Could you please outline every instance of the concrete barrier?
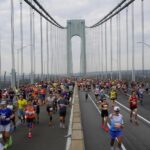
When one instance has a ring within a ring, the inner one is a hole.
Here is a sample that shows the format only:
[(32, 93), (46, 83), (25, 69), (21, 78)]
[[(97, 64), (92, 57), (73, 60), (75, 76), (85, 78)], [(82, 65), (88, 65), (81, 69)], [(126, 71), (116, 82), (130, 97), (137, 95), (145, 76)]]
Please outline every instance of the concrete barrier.
[(81, 113), (80, 109), (79, 98), (77, 88), (77, 86), (75, 86), (73, 98), (74, 99), (73, 101), (72, 108), (73, 106), (72, 110), (73, 108), (73, 113), (72, 118), (73, 116), (72, 123), (72, 132), (71, 141), (70, 150), (85, 150), (84, 141), (83, 131), (82, 127), (81, 118)]

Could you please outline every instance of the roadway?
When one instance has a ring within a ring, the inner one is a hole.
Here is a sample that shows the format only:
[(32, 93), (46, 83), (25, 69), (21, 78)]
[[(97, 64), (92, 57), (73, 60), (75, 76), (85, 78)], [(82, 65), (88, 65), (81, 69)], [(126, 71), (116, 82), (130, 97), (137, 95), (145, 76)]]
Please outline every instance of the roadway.
[(59, 125), (59, 117), (58, 113), (54, 114), (53, 117), (53, 124), (52, 126), (48, 126), (48, 117), (45, 106), (42, 106), (41, 109), (40, 120), (40, 124), (35, 126), (35, 127), (33, 130), (33, 135), (32, 139), (28, 139), (27, 135), (28, 131), (26, 125), (20, 126), (18, 126), (16, 131), (13, 134), (13, 144), (11, 148), (8, 149), (13, 150), (49, 150), (47, 149), (56, 150), (65, 150), (66, 142), (67, 139), (63, 136), (66, 136), (68, 131), (69, 117), (70, 111), (70, 107), (68, 110), (68, 114), (66, 118), (66, 128), (64, 129), (60, 128)]
[[(110, 141), (109, 134), (105, 132), (101, 129), (101, 119), (100, 114), (97, 107), (94, 103), (95, 103), (94, 96), (92, 92), (89, 93), (89, 98), (87, 102), (85, 102), (85, 99), (84, 92), (79, 92), (80, 101), (81, 107), (81, 111), (82, 121), (84, 132), (85, 146), (86, 150), (92, 150), (92, 149), (96, 150), (103, 149), (101, 150), (106, 150), (111, 149), (109, 145)], [(121, 114), (122, 114), (124, 118), (124, 122), (125, 126), (123, 130), (124, 134), (124, 137), (123, 144), (126, 150), (149, 150), (150, 148), (149, 140), (150, 132), (150, 124), (147, 123), (141, 119), (139, 119), (139, 126), (135, 125), (134, 123), (130, 123), (129, 118), (129, 111), (123, 107), (121, 105)], [(144, 106), (139, 106), (139, 110), (140, 114), (141, 115), (147, 119), (149, 119), (148, 113), (148, 111), (150, 115), (150, 108), (149, 110), (146, 108), (150, 107), (150, 103), (148, 97), (150, 96), (146, 95), (144, 103)], [(121, 93), (120, 92), (118, 98), (119, 102), (128, 107), (128, 100), (127, 102), (128, 97)], [(109, 99), (108, 101), (111, 106)]]
[[(49, 149), (56, 150), (65, 150), (67, 139), (63, 136), (67, 135), (70, 113), (70, 107), (68, 110), (68, 114), (66, 119), (67, 123), (66, 129), (59, 128), (59, 118), (58, 113), (54, 115), (53, 120), (53, 124), (50, 128), (48, 125), (48, 117), (44, 105), (41, 108), (40, 120), (40, 124), (35, 126), (33, 130), (33, 138), (28, 140), (27, 135), (27, 129), (26, 125), (18, 126), (16, 131), (13, 134), (13, 146), (9, 150), (20, 150), (18, 149), (24, 150), (28, 149), (37, 150), (45, 150)], [(85, 93), (80, 91), (79, 94), (81, 111), (81, 115), (84, 135), (85, 146), (85, 150), (106, 150), (110, 149), (109, 142), (110, 144), (110, 139), (109, 134), (104, 131), (101, 127), (101, 119), (99, 111), (97, 106), (95, 103), (94, 96), (92, 92), (89, 93), (89, 98), (87, 102), (85, 100)], [(133, 123), (130, 123), (129, 118), (129, 111), (121, 106), (121, 113), (123, 114), (125, 126), (123, 131), (124, 133), (124, 137), (123, 144), (126, 150), (149, 150), (150, 148), (149, 140), (150, 132), (150, 125), (143, 120), (139, 118), (139, 126), (137, 126)], [(144, 103), (143, 107), (139, 105), (139, 113), (144, 119), (150, 120), (149, 118), (150, 110), (150, 106), (149, 95), (145, 95)], [(123, 106), (128, 107), (128, 100), (127, 102), (128, 97), (124, 95), (121, 91), (118, 96), (118, 100)], [(108, 100), (109, 104), (111, 102)]]

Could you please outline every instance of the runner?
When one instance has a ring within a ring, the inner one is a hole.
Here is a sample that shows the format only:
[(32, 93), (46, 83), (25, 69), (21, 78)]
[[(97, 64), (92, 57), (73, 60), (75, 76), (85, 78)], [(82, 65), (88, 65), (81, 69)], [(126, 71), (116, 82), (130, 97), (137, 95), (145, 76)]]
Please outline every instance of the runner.
[(13, 116), (11, 120), (13, 125), (13, 130), (16, 130), (16, 119), (15, 115), (16, 111), (16, 107), (15, 104), (12, 103), (11, 100), (9, 101), (8, 102), (7, 108), (11, 109)]
[(17, 103), (18, 105), (18, 118), (20, 119), (21, 123), (25, 123), (25, 108), (27, 104), (27, 102), (23, 97), (23, 95), (20, 95), (20, 98)]
[(59, 100), (58, 103), (59, 110), (60, 124), (60, 128), (65, 128), (65, 120), (67, 108), (68, 102), (64, 97), (65, 96), (61, 95)]
[(133, 114), (134, 116), (136, 125), (138, 125), (137, 116), (137, 106), (138, 100), (138, 96), (137, 96), (135, 91), (132, 91), (132, 94), (129, 98), (129, 103), (131, 111), (130, 114), (130, 122), (134, 121), (133, 120), (132, 117), (133, 119)]
[(54, 103), (54, 98), (52, 94), (49, 94), (47, 98), (46, 97), (47, 111), (49, 118), (49, 123), (48, 123), (50, 127), (52, 125), (52, 121), (53, 109), (54, 105), (53, 107)]
[(117, 106), (114, 107), (114, 111), (111, 115), (110, 113), (109, 119), (110, 117), (110, 133), (111, 141), (110, 146), (111, 144), (111, 150), (115, 150), (114, 147), (115, 140), (117, 137), (118, 141), (118, 146), (119, 150), (121, 150), (121, 144), (123, 139), (123, 135), (122, 131), (123, 127), (123, 117), (120, 113), (120, 108)]
[(88, 97), (88, 92), (85, 92), (85, 100), (87, 103)]
[(115, 106), (115, 102), (117, 98), (117, 94), (116, 90), (112, 88), (112, 90), (111, 90), (109, 95), (112, 102), (112, 107), (114, 107)]
[(36, 123), (39, 124), (39, 118), (40, 110), (40, 106), (38, 96), (36, 96), (33, 101), (33, 105), (36, 113)]
[(95, 92), (95, 96), (96, 102), (98, 100), (99, 92), (99, 87), (100, 86), (96, 85)]
[(4, 149), (6, 149), (12, 145), (12, 137), (10, 135), (10, 128), (11, 120), (14, 116), (11, 109), (7, 108), (7, 103), (6, 101), (2, 101), (1, 103), (0, 114), (0, 132), (2, 133), (4, 144)]
[(144, 92), (145, 91), (144, 87), (140, 86), (138, 90), (138, 97), (141, 105), (143, 105)]
[(104, 98), (106, 98), (106, 96), (103, 88), (102, 90), (101, 88), (99, 96), (99, 100), (100, 102), (103, 101)]
[(42, 104), (45, 104), (46, 93), (46, 89), (42, 87), (40, 91), (40, 97)]
[(57, 111), (57, 98), (58, 98), (56, 93), (54, 93), (53, 96), (54, 100), (53, 101), (53, 113), (56, 113)]
[(148, 95), (149, 89), (149, 83), (147, 82), (145, 86), (145, 90)]
[(36, 117), (36, 113), (33, 104), (32, 106), (32, 102), (33, 101), (29, 100), (26, 107), (25, 112), (25, 117), (27, 122), (28, 130), (28, 138), (32, 138), (32, 129), (34, 125), (34, 121)]
[(102, 127), (107, 133), (109, 130), (109, 129), (107, 125), (108, 121), (108, 112), (109, 104), (107, 102), (105, 97), (102, 98), (104, 99), (102, 99), (100, 104), (101, 110), (102, 123)]

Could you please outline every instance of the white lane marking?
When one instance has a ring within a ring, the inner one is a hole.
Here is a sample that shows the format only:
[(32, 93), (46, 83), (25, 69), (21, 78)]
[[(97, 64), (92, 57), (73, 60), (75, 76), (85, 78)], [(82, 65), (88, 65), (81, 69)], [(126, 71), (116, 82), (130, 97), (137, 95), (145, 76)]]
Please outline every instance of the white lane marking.
[[(140, 115), (138, 114), (137, 116), (142, 120), (149, 124), (150, 126), (150, 121), (146, 119)], [(116, 103), (123, 107), (125, 109), (130, 112), (131, 110), (127, 107), (120, 103), (121, 102), (116, 101)], [(107, 94), (106, 96), (109, 98), (109, 96)]]
[[(99, 113), (100, 115), (101, 113), (101, 112), (98, 107), (94, 101), (91, 97), (89, 94), (89, 96), (90, 98), (95, 107)], [(127, 150), (123, 144), (121, 146), (122, 150)], [(110, 124), (108, 122), (107, 124), (110, 130)], [(117, 140), (118, 142), (118, 139)]]
[(66, 135), (67, 139), (66, 146), (66, 150), (69, 150), (71, 145), (71, 139), (72, 129), (73, 115), (73, 111), (74, 107), (73, 109), (74, 105), (73, 107), (74, 103), (74, 97), (73, 95), (72, 105), (70, 117), (68, 130), (68, 134)]

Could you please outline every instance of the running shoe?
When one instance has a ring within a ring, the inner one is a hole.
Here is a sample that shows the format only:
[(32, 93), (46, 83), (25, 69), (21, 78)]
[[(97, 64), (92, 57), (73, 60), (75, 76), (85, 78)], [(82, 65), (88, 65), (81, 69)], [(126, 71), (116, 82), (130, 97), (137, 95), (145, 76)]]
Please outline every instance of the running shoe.
[(108, 129), (110, 128), (106, 127), (103, 129), (107, 132), (110, 130)]
[(8, 142), (4, 145), (4, 149), (7, 149), (9, 146)]
[(28, 134), (28, 138), (32, 138), (32, 133), (30, 131)]
[(102, 124), (101, 127), (102, 128), (104, 129), (104, 124)]
[(136, 120), (135, 123), (138, 127), (139, 125), (139, 124)]
[(12, 142), (12, 137), (10, 135), (8, 143), (8, 147), (10, 147), (12, 145), (13, 141)]
[(62, 123), (60, 123), (60, 128), (62, 128)]
[(114, 147), (111, 147), (110, 150), (114, 150)]

